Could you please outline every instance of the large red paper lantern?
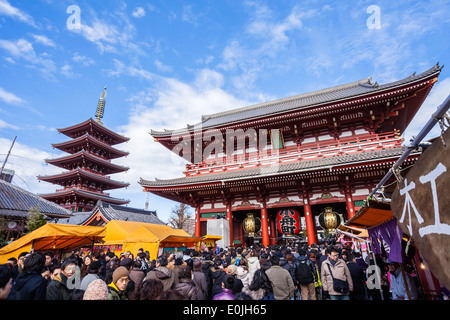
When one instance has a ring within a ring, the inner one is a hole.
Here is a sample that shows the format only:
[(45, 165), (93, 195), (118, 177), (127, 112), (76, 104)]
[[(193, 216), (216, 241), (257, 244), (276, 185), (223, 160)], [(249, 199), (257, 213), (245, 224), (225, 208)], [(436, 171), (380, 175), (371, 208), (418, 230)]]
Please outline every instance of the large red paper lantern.
[(277, 212), (277, 221), (278, 231), (283, 234), (288, 234), (292, 235), (297, 234), (301, 231), (300, 222), (300, 215), (298, 211), (291, 209), (283, 209)]

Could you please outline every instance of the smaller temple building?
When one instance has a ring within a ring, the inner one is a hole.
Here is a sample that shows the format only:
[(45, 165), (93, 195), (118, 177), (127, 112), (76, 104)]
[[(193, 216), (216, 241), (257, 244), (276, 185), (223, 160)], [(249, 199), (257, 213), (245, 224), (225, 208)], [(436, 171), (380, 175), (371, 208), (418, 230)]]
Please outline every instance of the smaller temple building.
[(94, 208), (88, 212), (81, 212), (65, 219), (59, 219), (57, 223), (90, 226), (104, 226), (109, 222), (113, 220), (122, 221), (129, 221), (147, 223), (162, 225), (167, 225), (157, 217), (157, 211), (153, 211), (118, 205), (100, 200), (99, 199)]
[(112, 146), (126, 142), (130, 139), (105, 127), (100, 120), (103, 116), (106, 99), (106, 86), (99, 98), (95, 121), (91, 118), (81, 123), (65, 128), (59, 129), (57, 131), (72, 139), (64, 142), (54, 144), (51, 146), (69, 154), (55, 159), (45, 159), (46, 163), (67, 170), (59, 174), (47, 176), (38, 176), (38, 179), (63, 187), (50, 194), (40, 194), (43, 198), (55, 202), (63, 207), (75, 212), (89, 211), (93, 209), (99, 199), (117, 205), (126, 204), (130, 201), (112, 197), (105, 191), (127, 187), (130, 184), (111, 179), (110, 175), (128, 170), (129, 168), (115, 164), (110, 161), (130, 154)]

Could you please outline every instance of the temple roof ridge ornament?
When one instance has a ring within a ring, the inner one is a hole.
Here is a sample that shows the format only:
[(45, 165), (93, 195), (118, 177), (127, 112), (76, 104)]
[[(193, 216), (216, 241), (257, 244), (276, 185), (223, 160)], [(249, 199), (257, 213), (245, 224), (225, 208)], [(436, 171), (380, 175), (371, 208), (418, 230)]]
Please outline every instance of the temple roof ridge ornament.
[(106, 86), (105, 84), (104, 89), (98, 101), (97, 107), (95, 115), (96, 118), (95, 121), (103, 125), (103, 124), (100, 119), (103, 118), (105, 106), (106, 104)]

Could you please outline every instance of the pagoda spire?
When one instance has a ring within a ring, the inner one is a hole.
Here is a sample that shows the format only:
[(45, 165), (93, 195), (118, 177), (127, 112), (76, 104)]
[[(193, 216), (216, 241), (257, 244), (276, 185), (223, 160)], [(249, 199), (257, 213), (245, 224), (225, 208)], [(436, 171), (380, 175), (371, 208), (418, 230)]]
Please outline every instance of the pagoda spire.
[(104, 111), (106, 102), (106, 84), (104, 88), (104, 89), (99, 99), (95, 115), (96, 117), (95, 121), (103, 125), (103, 124), (100, 119), (103, 118)]

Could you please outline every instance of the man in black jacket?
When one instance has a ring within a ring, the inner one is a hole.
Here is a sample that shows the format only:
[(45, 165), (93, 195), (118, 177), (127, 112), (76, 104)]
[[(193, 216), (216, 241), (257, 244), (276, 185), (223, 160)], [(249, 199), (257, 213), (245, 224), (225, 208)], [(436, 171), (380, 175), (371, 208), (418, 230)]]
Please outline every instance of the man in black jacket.
[(68, 259), (62, 263), (61, 267), (61, 271), (49, 284), (47, 288), (47, 292), (46, 297), (47, 300), (69, 300), (70, 295), (73, 290), (68, 283), (69, 278), (75, 274), (76, 261)]

